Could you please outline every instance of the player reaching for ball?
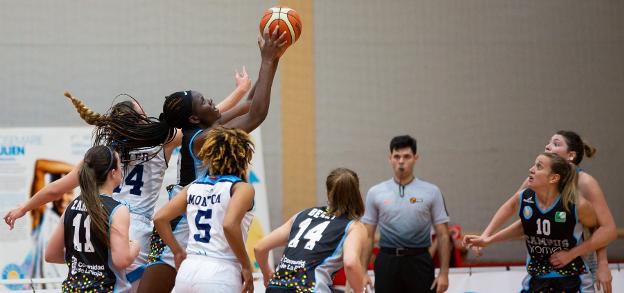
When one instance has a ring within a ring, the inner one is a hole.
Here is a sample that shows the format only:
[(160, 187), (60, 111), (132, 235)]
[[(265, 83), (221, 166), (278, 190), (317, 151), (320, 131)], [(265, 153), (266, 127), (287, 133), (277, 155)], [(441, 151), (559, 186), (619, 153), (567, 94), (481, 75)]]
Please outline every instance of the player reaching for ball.
[[(267, 28), (258, 40), (262, 60), (259, 75), (256, 83), (250, 92), (247, 101), (227, 112), (221, 113), (214, 107), (211, 99), (206, 99), (201, 93), (194, 91), (186, 91), (176, 92), (166, 97), (160, 119), (171, 127), (182, 128), (183, 133), (181, 155), (179, 169), (179, 184), (174, 188), (180, 188), (187, 185), (209, 173), (206, 166), (197, 158), (201, 148), (213, 127), (221, 125), (228, 128), (236, 128), (249, 133), (258, 127), (267, 116), (270, 99), (271, 87), (280, 57), (286, 48), (286, 33), (279, 34), (277, 28), (270, 34)], [(170, 292), (174, 285), (176, 273), (172, 249), (166, 246), (156, 233), (151, 241), (149, 264), (143, 276), (143, 281), (139, 288), (139, 292)], [(195, 235), (189, 235), (188, 222), (196, 219), (175, 218), (171, 223), (174, 236), (181, 247), (186, 247), (186, 242), (190, 239), (194, 239)], [(175, 191), (170, 194), (171, 198), (175, 195)]]

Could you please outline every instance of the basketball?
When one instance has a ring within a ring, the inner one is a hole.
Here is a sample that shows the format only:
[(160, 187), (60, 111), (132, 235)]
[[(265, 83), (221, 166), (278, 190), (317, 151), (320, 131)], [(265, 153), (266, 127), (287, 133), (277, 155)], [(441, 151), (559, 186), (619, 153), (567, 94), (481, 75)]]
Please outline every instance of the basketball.
[(287, 31), (286, 40), (286, 46), (289, 46), (298, 40), (301, 34), (302, 28), (302, 23), (298, 14), (295, 10), (285, 6), (275, 6), (266, 10), (260, 22), (259, 28), (261, 33), (263, 32), (266, 27), (269, 27), (269, 32), (272, 33), (277, 25), (279, 28), (279, 34)]

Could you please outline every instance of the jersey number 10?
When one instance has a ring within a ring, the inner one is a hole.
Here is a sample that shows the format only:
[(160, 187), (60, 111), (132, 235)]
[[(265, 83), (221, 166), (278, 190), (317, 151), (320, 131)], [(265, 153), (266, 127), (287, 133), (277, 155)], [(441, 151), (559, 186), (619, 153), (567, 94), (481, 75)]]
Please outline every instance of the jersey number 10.
[(551, 230), (550, 227), (550, 221), (547, 219), (542, 219), (544, 220), (538, 218), (536, 222), (537, 222), (537, 234), (540, 235), (546, 235), (546, 236), (550, 235)]
[[(331, 221), (325, 221), (315, 226), (308, 231), (302, 238), (310, 240), (305, 244), (304, 249), (312, 250), (317, 242), (322, 238), (322, 234), (327, 227)], [(288, 247), (294, 248), (298, 246), (299, 242), (299, 239), (311, 223), (312, 219), (308, 218), (299, 224), (299, 230), (293, 239), (288, 243)]]

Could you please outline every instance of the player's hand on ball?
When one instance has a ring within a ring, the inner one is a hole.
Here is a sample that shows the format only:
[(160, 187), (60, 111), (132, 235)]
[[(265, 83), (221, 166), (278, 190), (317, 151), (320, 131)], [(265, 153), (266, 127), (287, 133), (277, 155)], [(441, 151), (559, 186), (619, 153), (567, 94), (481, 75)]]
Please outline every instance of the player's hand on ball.
[(262, 36), (258, 36), (258, 43), (260, 48), (262, 60), (271, 61), (277, 60), (283, 54), (287, 47), (285, 37), (286, 39), (286, 31), (278, 35), (279, 30), (277, 27), (270, 33), (268, 28), (264, 29)]

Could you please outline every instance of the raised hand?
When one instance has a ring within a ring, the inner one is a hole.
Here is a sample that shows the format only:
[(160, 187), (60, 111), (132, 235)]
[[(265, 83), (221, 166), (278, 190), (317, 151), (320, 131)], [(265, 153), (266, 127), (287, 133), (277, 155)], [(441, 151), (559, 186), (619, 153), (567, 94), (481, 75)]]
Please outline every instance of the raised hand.
[(235, 70), (235, 77), (236, 87), (242, 89), (246, 92), (250, 90), (252, 84), (245, 67), (244, 65), (241, 72), (237, 70)]
[(286, 43), (286, 31), (279, 34), (279, 30), (277, 26), (276, 26), (273, 32), (269, 34), (269, 28), (267, 27), (263, 32), (262, 36), (258, 36), (258, 43), (261, 53), (262, 60), (273, 61), (279, 59), (286, 49), (287, 48)]

